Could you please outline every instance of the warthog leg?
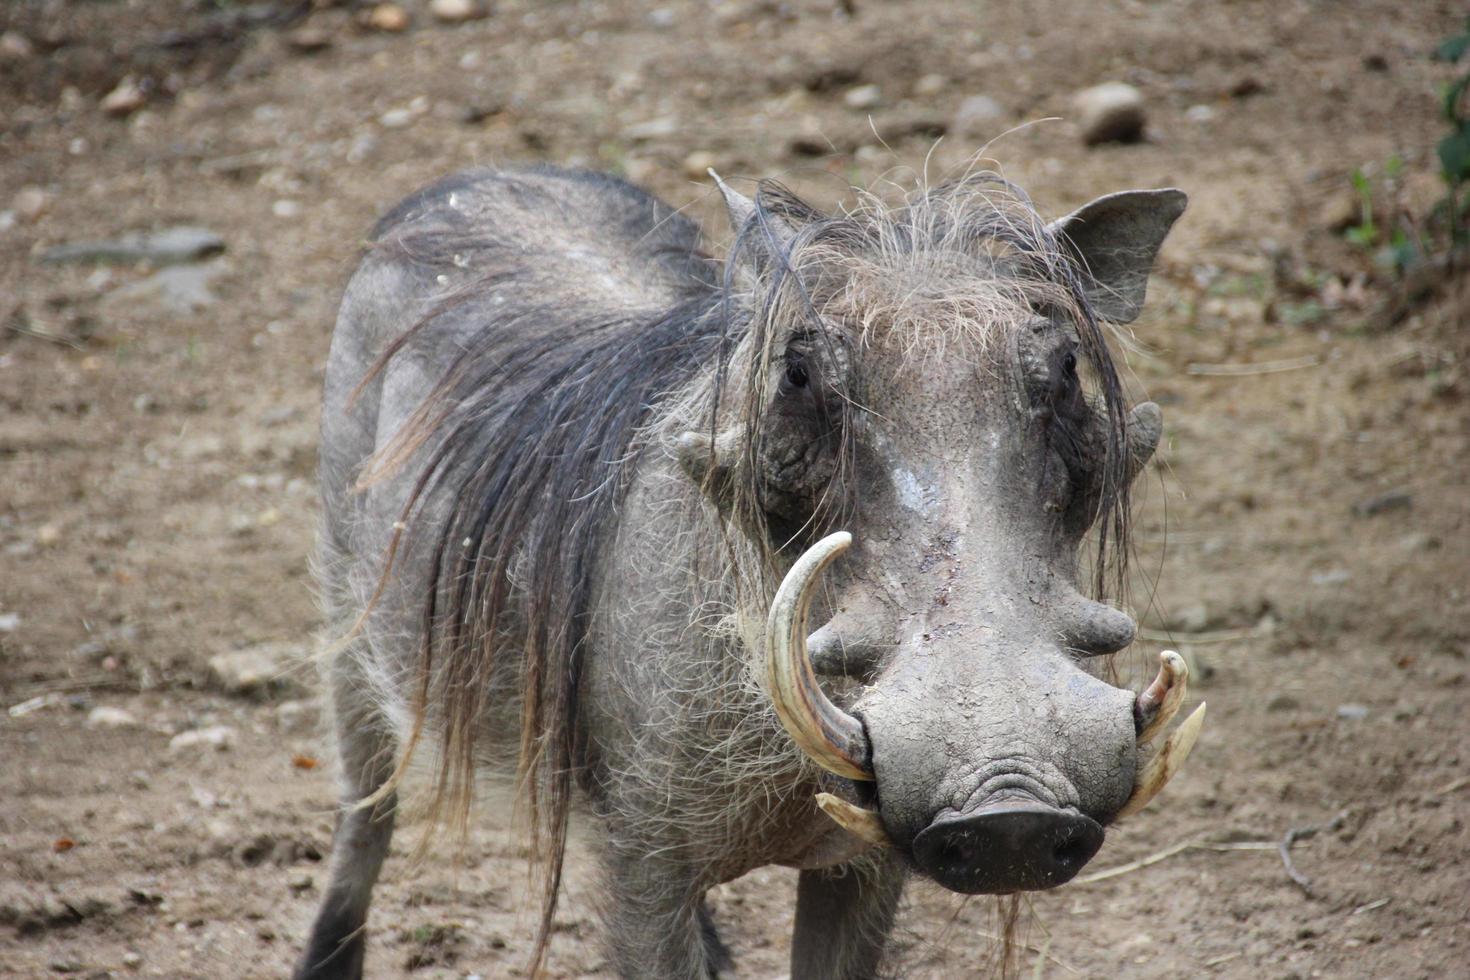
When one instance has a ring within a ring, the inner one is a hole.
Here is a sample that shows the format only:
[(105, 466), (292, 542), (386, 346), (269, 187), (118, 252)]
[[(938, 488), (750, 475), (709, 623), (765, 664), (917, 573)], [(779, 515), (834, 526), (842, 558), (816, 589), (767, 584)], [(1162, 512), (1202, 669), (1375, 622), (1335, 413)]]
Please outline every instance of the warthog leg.
[(388, 851), (394, 824), (396, 797), (391, 794), (371, 806), (357, 806), (378, 791), (391, 775), (394, 757), (393, 742), (375, 705), (370, 702), (367, 686), (359, 677), (355, 650), (340, 651), (331, 669), (337, 738), (341, 756), (342, 807), (333, 839), (329, 882), (312, 929), (307, 947), (295, 969), (295, 980), (359, 980), (363, 974), (366, 918), (374, 885)]
[[(608, 891), (604, 904), (605, 940), (615, 976), (645, 980), (713, 980), (731, 965), (729, 952), (720, 939), (704, 901), (704, 887), (699, 883), (698, 870), (678, 859), (649, 854), (642, 848), (620, 846), (613, 842), (604, 853)], [(612, 827), (610, 835), (614, 838), (627, 831)]]
[(866, 980), (877, 976), (886, 940), (891, 929), (906, 876), (898, 861), (885, 853), (876, 859), (857, 862), (842, 868), (801, 871), (799, 879), (796, 916), (792, 944), (790, 977), (806, 980)]

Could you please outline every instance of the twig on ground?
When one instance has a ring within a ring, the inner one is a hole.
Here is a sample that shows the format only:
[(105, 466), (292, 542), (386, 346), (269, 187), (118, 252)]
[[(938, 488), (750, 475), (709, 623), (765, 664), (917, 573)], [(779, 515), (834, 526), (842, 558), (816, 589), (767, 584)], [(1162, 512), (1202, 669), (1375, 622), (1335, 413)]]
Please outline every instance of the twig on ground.
[(1297, 870), (1293, 863), (1290, 852), (1291, 847), (1298, 841), (1308, 839), (1323, 831), (1334, 831), (1341, 827), (1349, 812), (1345, 810), (1338, 814), (1330, 821), (1325, 824), (1291, 828), (1286, 831), (1279, 845), (1278, 849), (1286, 872), (1293, 882), (1299, 886), (1307, 897), (1315, 897), (1310, 879)]
[(1268, 841), (1255, 841), (1224, 843), (1195, 839), (1177, 843), (1158, 852), (1125, 864), (1076, 878), (1074, 884), (1087, 884), (1123, 875), (1146, 867), (1188, 850), (1233, 851), (1255, 851), (1274, 850), (1278, 845)]
[(1316, 355), (1307, 355), (1301, 357), (1256, 363), (1229, 363), (1223, 364), (1191, 363), (1187, 365), (1187, 373), (1191, 375), (1237, 377), (1276, 373), (1313, 367), (1320, 363), (1320, 358)]
[(1261, 636), (1261, 631), (1255, 628), (1236, 630), (1206, 631), (1194, 633), (1183, 631), (1158, 630), (1147, 628), (1141, 628), (1137, 631), (1139, 638), (1153, 642), (1203, 644), (1235, 642), (1255, 638)]

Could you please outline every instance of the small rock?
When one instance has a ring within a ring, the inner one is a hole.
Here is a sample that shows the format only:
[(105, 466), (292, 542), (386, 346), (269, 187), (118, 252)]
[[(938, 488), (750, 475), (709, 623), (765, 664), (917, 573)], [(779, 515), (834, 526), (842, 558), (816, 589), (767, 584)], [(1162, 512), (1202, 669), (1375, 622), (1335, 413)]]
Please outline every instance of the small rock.
[(135, 951), (129, 951), (121, 956), (121, 962), (123, 966), (131, 970), (136, 970), (143, 964), (143, 957)]
[(1242, 99), (1259, 94), (1265, 90), (1265, 85), (1260, 79), (1252, 75), (1243, 75), (1233, 81), (1227, 89), (1227, 93), (1231, 98)]
[(235, 729), (228, 726), (218, 725), (205, 728), (189, 730), (175, 735), (169, 742), (169, 752), (176, 752), (187, 749), (211, 747), (219, 751), (226, 751), (232, 747), (236, 736)]
[(1083, 142), (1090, 146), (1108, 142), (1136, 142), (1142, 139), (1146, 122), (1146, 114), (1142, 94), (1133, 86), (1119, 82), (1108, 82), (1079, 92), (1075, 99)]
[(1411, 509), (1413, 502), (1412, 494), (1403, 490), (1394, 490), (1361, 500), (1353, 505), (1353, 511), (1357, 516), (1364, 517), (1395, 511)]
[(1318, 224), (1335, 233), (1340, 233), (1357, 224), (1363, 219), (1362, 201), (1356, 193), (1343, 192), (1333, 195), (1318, 211)]
[(156, 266), (170, 265), (202, 261), (225, 251), (225, 242), (219, 235), (202, 227), (176, 226), (155, 232), (125, 234), (115, 239), (76, 242), (55, 246), (44, 251), (38, 260), (45, 264), (91, 262), (116, 264), (146, 262)]
[(1189, 122), (1200, 124), (1207, 123), (1213, 120), (1216, 115), (1216, 110), (1211, 106), (1207, 104), (1196, 104), (1185, 111), (1185, 117)]
[(33, 223), (40, 218), (50, 204), (50, 197), (43, 189), (35, 186), (26, 186), (16, 193), (12, 201), (11, 207), (18, 217), (29, 223)]
[(431, 0), (429, 7), (431, 14), (440, 21), (446, 23), (461, 23), (486, 16), (488, 10), (477, 0)]
[(677, 20), (677, 14), (672, 10), (666, 7), (655, 9), (648, 14), (645, 19), (649, 26), (659, 30), (667, 30), (673, 27)]
[(676, 117), (670, 116), (664, 116), (623, 127), (621, 134), (624, 139), (632, 141), (637, 141), (662, 138), (674, 135), (678, 132), (678, 121)]
[(310, 890), (314, 883), (313, 876), (304, 870), (296, 869), (289, 873), (287, 879), (287, 887), (293, 892), (301, 893)]
[(1275, 696), (1268, 701), (1265, 707), (1267, 712), (1278, 712), (1293, 711), (1300, 708), (1300, 701), (1291, 695), (1282, 693)]
[(858, 110), (868, 110), (876, 108), (882, 104), (883, 98), (880, 86), (873, 84), (866, 84), (849, 89), (843, 97), (844, 103), (850, 108)]
[(1336, 568), (1321, 572), (1314, 573), (1309, 577), (1312, 584), (1319, 586), (1334, 586), (1343, 584), (1351, 580), (1352, 576), (1348, 570), (1343, 568)]
[(930, 73), (923, 76), (916, 81), (913, 90), (915, 96), (925, 98), (931, 98), (940, 94), (948, 85), (948, 80), (945, 76), (934, 73)]
[(332, 43), (332, 35), (324, 29), (310, 26), (304, 26), (287, 33), (286, 38), (288, 46), (299, 53), (306, 54), (317, 53), (330, 47)]
[(6, 30), (0, 37), (0, 61), (20, 61), (27, 60), (35, 54), (34, 46), (28, 38), (18, 32), (11, 30)]
[(402, 129), (410, 125), (416, 117), (415, 113), (407, 108), (396, 108), (384, 112), (379, 118), (379, 124), (388, 129)]
[(293, 218), (297, 216), (301, 213), (301, 206), (300, 202), (289, 199), (281, 199), (274, 202), (272, 206), (272, 212), (276, 217), (285, 218)]
[(1399, 541), (1399, 546), (1401, 550), (1410, 552), (1438, 550), (1442, 545), (1441, 539), (1434, 535), (1422, 532), (1416, 532), (1403, 536)]
[(367, 27), (375, 30), (393, 33), (398, 33), (407, 29), (410, 23), (409, 15), (403, 8), (391, 3), (383, 3), (375, 6), (368, 13), (364, 21)]
[(35, 541), (38, 546), (49, 547), (58, 543), (62, 538), (61, 528), (54, 524), (49, 523), (40, 526), (35, 533)]
[(133, 303), (154, 307), (177, 314), (197, 313), (218, 301), (209, 284), (223, 269), (216, 263), (196, 266), (175, 266), (162, 269), (146, 278), (118, 289), (107, 295), (105, 305), (110, 308)]
[(1380, 53), (1371, 53), (1363, 57), (1362, 62), (1364, 68), (1369, 71), (1376, 72), (1387, 72), (1389, 69), (1389, 63), (1386, 57)]
[(1354, 703), (1345, 703), (1338, 706), (1336, 713), (1339, 718), (1350, 720), (1361, 720), (1367, 717), (1369, 713), (1369, 708), (1365, 705)]
[(0, 614), (0, 633), (8, 633), (13, 632), (20, 626), (21, 618), (18, 613), (8, 613)]
[(718, 158), (712, 153), (708, 151), (696, 150), (683, 159), (683, 169), (686, 175), (692, 179), (700, 180), (708, 178), (708, 171), (718, 165)]
[(950, 125), (950, 131), (962, 137), (981, 137), (994, 135), (1001, 121), (1006, 115), (1005, 109), (994, 99), (985, 95), (975, 95), (965, 99), (956, 110)]
[(129, 712), (120, 708), (105, 706), (99, 706), (92, 709), (86, 721), (87, 727), (98, 728), (116, 728), (135, 727), (138, 723), (136, 718)]
[(118, 85), (101, 100), (100, 107), (105, 114), (120, 118), (130, 115), (142, 106), (146, 100), (143, 91), (130, 76), (120, 81)]
[(279, 689), (290, 686), (286, 674), (304, 663), (307, 658), (305, 651), (295, 643), (277, 642), (260, 644), (240, 650), (219, 654), (209, 659), (209, 667), (214, 683), (226, 693), (245, 696), (255, 696), (272, 689)]

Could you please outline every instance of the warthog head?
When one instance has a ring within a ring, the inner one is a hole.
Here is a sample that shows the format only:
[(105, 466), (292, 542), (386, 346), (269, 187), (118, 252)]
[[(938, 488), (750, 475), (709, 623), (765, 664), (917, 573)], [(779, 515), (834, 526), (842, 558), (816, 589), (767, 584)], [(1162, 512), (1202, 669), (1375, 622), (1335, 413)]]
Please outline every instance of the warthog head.
[[(1094, 599), (1126, 543), (1128, 487), (1153, 453), (1161, 433), (1161, 413), (1149, 402), (1127, 411), (1100, 324), (1135, 319), (1157, 249), (1186, 202), (1175, 189), (1107, 196), (1048, 226), (1022, 195), (999, 179), (982, 177), (925, 193), (896, 209), (874, 204), (835, 217), (818, 212), (776, 187), (763, 185), (753, 201), (723, 187), (744, 259), (731, 265), (732, 292), (745, 290), (753, 316), (744, 376), (731, 380), (747, 399), (678, 442), (680, 462), (746, 536), (759, 539), (786, 572), (764, 630), (769, 692), (785, 728), (807, 756), (834, 775), (817, 801), (838, 823), (868, 841), (898, 848), (923, 873), (956, 892), (993, 894), (1048, 887), (1070, 880), (1101, 846), (1104, 825), (1146, 804), (1183, 760), (1202, 720), (1197, 712), (1158, 752), (1145, 749), (1184, 699), (1184, 662), (1166, 652), (1158, 680), (1140, 695), (1102, 680), (1096, 659), (1129, 645), (1136, 627), (1128, 615)], [(1095, 577), (1083, 573), (1084, 538), (1091, 531), (1099, 564)]]

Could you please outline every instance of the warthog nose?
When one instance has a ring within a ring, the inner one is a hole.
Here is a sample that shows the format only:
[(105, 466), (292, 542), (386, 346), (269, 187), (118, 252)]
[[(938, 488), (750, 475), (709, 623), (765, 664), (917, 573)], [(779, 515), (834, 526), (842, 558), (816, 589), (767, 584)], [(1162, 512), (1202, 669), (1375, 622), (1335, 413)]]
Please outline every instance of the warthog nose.
[(912, 851), (920, 869), (949, 890), (969, 894), (999, 894), (1054, 887), (1071, 880), (1099, 849), (1104, 838), (1102, 826), (1084, 815), (1067, 813), (1034, 802), (992, 805), (976, 812), (937, 820), (915, 838)]

